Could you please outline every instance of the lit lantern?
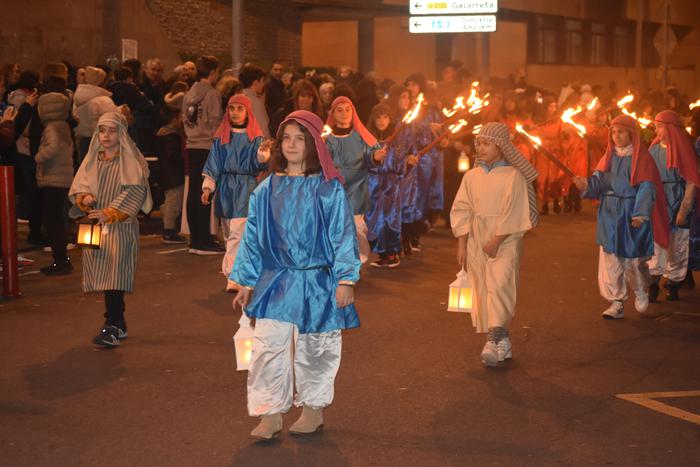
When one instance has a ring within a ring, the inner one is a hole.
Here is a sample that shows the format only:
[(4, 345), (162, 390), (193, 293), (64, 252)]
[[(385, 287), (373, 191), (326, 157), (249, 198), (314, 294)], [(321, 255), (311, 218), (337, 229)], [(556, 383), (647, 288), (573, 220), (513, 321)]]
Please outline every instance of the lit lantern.
[(250, 320), (243, 311), (239, 324), (240, 325), (233, 338), (235, 349), (237, 367), (237, 371), (246, 371), (248, 370), (251, 358), (253, 342), (253, 330), (250, 325)]
[(95, 220), (91, 220), (86, 217), (78, 223), (78, 227), (77, 244), (80, 246), (98, 249), (100, 248), (102, 230), (102, 226)]
[(448, 311), (470, 313), (472, 308), (472, 302), (473, 290), (467, 272), (463, 269), (458, 272), (456, 280), (450, 284), (449, 289)]
[(458, 172), (460, 173), (464, 173), (470, 169), (470, 162), (468, 157), (464, 151), (462, 151), (458, 159)]

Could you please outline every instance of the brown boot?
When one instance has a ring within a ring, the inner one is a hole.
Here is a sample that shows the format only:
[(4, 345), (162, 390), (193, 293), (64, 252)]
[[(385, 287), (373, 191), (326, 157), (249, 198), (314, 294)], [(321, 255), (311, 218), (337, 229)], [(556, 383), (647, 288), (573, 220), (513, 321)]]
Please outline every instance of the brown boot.
[(272, 415), (263, 415), (260, 422), (256, 428), (250, 433), (251, 437), (262, 440), (272, 440), (282, 429), (282, 414), (274, 414)]
[(293, 434), (309, 434), (314, 433), (320, 429), (323, 425), (322, 409), (314, 409), (304, 406), (300, 418), (290, 427), (289, 432)]

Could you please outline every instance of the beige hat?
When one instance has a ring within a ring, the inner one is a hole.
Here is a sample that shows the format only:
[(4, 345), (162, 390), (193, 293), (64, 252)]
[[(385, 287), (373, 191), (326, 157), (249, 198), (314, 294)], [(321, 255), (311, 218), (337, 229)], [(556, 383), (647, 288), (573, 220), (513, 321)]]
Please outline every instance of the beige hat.
[(105, 80), (107, 76), (105, 71), (100, 68), (89, 66), (85, 67), (86, 73), (86, 83), (91, 85), (100, 86)]

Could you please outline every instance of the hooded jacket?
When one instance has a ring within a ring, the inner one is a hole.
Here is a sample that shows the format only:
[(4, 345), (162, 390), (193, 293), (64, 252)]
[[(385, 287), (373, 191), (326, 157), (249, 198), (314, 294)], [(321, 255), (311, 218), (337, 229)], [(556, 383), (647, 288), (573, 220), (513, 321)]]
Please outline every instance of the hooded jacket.
[(183, 99), (182, 116), (185, 132), (187, 149), (200, 149), (209, 150), (213, 142), (214, 134), (220, 124), (223, 114), (221, 105), (222, 99), (221, 95), (206, 79), (193, 84)]
[(40, 96), (38, 103), (38, 114), (44, 126), (39, 149), (35, 157), (37, 165), (36, 178), (38, 187), (50, 187), (69, 188), (73, 178), (73, 141), (69, 125), (67, 121), (70, 108), (70, 97), (60, 93), (50, 93)]
[(79, 84), (74, 95), (74, 104), (73, 108), (74, 114), (78, 122), (75, 132), (76, 138), (88, 138), (92, 137), (100, 117), (105, 113), (118, 111), (118, 107), (111, 98), (112, 94), (104, 88), (89, 84)]

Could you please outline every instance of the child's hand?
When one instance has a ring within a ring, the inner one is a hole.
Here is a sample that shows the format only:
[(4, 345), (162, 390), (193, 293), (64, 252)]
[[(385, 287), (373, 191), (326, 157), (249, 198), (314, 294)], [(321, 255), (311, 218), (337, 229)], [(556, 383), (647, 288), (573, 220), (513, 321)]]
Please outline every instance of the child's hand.
[(415, 166), (418, 162), (419, 160), (417, 156), (415, 155), (411, 155), (406, 157), (406, 164), (409, 166)]
[(641, 216), (636, 216), (638, 217), (633, 217), (631, 221), (631, 226), (634, 228), (639, 228), (643, 225), (646, 220), (646, 218)]
[(675, 222), (677, 226), (681, 226), (685, 224), (687, 220), (687, 215), (682, 212), (679, 212), (677, 215)]
[(489, 242), (485, 244), (482, 250), (489, 258), (494, 258), (497, 256), (498, 250), (501, 244), (507, 237), (507, 235), (495, 235)]
[(209, 189), (204, 189), (202, 193), (201, 200), (201, 201), (203, 205), (209, 205), (210, 203), (210, 196), (211, 194)]
[(588, 184), (586, 179), (578, 176), (577, 175), (574, 179), (574, 183), (580, 193), (582, 193), (586, 191)]
[(342, 284), (338, 286), (336, 293), (336, 303), (338, 308), (343, 308), (353, 303), (354, 299), (354, 287), (347, 285), (342, 285)]
[(467, 269), (467, 260), (466, 241), (464, 242), (458, 240), (456, 258), (457, 256), (457, 262), (460, 267), (466, 271)]
[(274, 140), (269, 139), (262, 142), (258, 150), (257, 155), (258, 161), (263, 164), (268, 162), (271, 157), (271, 150)]
[(95, 219), (97, 220), (99, 224), (105, 224), (109, 221), (109, 217), (105, 214), (103, 210), (91, 210), (88, 214), (88, 218), (91, 219)]
[(373, 158), (376, 164), (381, 164), (384, 160), (388, 151), (384, 148), (375, 151), (373, 155)]
[(238, 292), (233, 301), (233, 308), (235, 309), (238, 304), (243, 310), (247, 306), (250, 300), (252, 293), (252, 289), (245, 287), (239, 287)]

